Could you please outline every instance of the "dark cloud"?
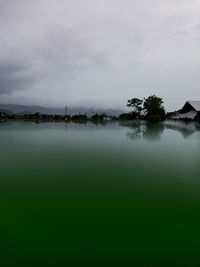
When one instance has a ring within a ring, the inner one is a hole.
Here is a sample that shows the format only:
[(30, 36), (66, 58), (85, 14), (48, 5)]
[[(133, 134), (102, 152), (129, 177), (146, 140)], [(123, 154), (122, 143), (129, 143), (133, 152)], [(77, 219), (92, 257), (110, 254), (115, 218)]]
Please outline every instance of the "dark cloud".
[(15, 91), (22, 90), (23, 90), (29, 87), (34, 81), (33, 77), (27, 73), (30, 66), (24, 62), (17, 61), (13, 61), (9, 58), (4, 62), (0, 62), (0, 94), (10, 94)]

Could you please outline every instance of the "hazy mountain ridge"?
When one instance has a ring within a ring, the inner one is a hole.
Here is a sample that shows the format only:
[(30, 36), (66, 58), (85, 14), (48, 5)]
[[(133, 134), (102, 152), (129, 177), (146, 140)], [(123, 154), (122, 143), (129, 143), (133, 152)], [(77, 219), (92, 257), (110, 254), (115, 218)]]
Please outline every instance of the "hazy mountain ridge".
[[(65, 108), (60, 108), (44, 107), (35, 105), (31, 106), (26, 105), (14, 104), (0, 104), (0, 111), (7, 113), (12, 113), (24, 115), (22, 114), (28, 114), (38, 112), (46, 114), (65, 115)], [(68, 115), (83, 113), (85, 113), (90, 116), (91, 115), (93, 115), (97, 113), (102, 114), (100, 113), (105, 113), (108, 115), (118, 116), (120, 114), (125, 111), (118, 109), (102, 109), (90, 107), (91, 108), (81, 107), (68, 107), (67, 110)]]

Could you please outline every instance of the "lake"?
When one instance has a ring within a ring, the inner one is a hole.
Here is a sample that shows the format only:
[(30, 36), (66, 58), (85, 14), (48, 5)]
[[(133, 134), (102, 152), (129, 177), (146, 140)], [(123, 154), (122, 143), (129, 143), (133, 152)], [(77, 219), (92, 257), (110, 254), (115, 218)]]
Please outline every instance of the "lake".
[(72, 123), (43, 123), (42, 124), (11, 122), (0, 124), (0, 266), (101, 266), (200, 266), (200, 128), (199, 124), (167, 121), (162, 123), (130, 122), (114, 122), (99, 124), (88, 123), (84, 124)]

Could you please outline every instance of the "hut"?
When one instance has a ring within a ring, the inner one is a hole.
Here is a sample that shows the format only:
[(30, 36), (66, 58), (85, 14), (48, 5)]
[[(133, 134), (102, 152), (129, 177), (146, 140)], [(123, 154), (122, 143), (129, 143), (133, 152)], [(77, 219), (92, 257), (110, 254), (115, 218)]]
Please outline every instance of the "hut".
[(184, 105), (180, 111), (179, 113), (174, 116), (174, 119), (189, 120), (197, 120), (198, 115), (200, 112), (200, 101), (187, 101)]

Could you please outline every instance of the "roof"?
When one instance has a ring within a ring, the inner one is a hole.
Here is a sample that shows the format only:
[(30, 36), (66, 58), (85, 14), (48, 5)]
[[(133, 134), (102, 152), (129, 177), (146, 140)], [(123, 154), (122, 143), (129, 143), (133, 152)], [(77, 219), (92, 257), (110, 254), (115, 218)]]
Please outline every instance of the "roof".
[(200, 101), (188, 101), (188, 102), (192, 107), (193, 105), (193, 107), (196, 111), (200, 111)]
[(193, 120), (198, 113), (197, 111), (190, 111), (186, 113), (181, 113), (173, 115), (171, 118), (174, 119), (189, 119)]

